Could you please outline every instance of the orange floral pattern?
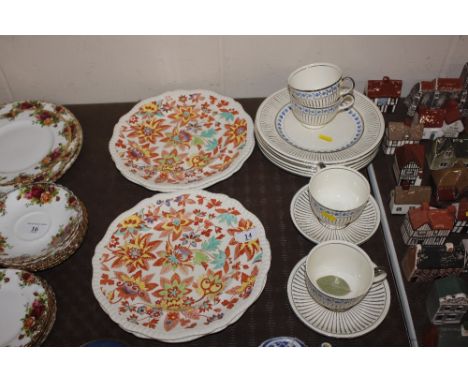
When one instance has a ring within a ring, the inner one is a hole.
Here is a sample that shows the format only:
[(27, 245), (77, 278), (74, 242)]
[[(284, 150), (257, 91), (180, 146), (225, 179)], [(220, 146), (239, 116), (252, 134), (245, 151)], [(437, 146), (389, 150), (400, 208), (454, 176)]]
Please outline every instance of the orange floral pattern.
[(249, 132), (249, 120), (242, 108), (230, 99), (210, 92), (189, 93), (171, 92), (139, 104), (119, 125), (113, 138), (115, 143), (111, 149), (114, 159), (132, 174), (148, 183), (169, 185), (186, 184), (204, 180), (226, 171), (240, 157), (239, 153), (250, 150), (251, 144), (247, 145), (248, 137), (253, 138)]
[[(171, 194), (156, 196), (112, 225), (112, 235), (103, 245), (103, 251), (99, 254), (100, 274), (99, 279), (100, 291), (110, 304), (118, 306), (118, 312), (126, 322), (168, 333), (175, 331), (183, 333), (194, 328), (209, 326), (223, 320), (227, 312), (246, 303), (257, 283), (260, 270), (265, 278), (265, 260), (269, 265), (269, 249), (266, 261), (261, 240), (263, 228), (246, 216), (242, 209), (230, 199), (220, 198), (213, 194), (199, 191), (195, 193)], [(238, 233), (248, 233), (248, 242)]]

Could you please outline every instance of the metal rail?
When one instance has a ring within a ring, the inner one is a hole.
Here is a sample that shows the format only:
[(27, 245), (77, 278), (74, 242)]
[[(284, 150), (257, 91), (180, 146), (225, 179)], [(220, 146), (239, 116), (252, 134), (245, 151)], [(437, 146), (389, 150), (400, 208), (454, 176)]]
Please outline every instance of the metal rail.
[(412, 317), (408, 301), (405, 287), (393, 241), (387, 217), (381, 196), (373, 165), (371, 163), (367, 168), (370, 181), (373, 192), (380, 209), (381, 215), (381, 222), (383, 230), (387, 252), (387, 256), (391, 265), (397, 288), (397, 291), (402, 309), (406, 328), (410, 343), (411, 346), (418, 346), (418, 343)]

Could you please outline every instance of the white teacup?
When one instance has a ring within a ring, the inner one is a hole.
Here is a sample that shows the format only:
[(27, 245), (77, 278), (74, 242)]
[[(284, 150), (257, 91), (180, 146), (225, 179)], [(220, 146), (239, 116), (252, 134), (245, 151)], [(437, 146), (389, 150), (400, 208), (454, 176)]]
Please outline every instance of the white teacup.
[(339, 98), (337, 102), (329, 106), (321, 108), (315, 108), (307, 107), (297, 103), (292, 103), (291, 105), (294, 116), (302, 123), (308, 127), (312, 127), (324, 125), (332, 121), (339, 112), (350, 108), (354, 103), (354, 96), (349, 94), (345, 96), (340, 98)]
[[(328, 309), (335, 311), (344, 311), (358, 304), (367, 294), (374, 283), (382, 282), (386, 277), (386, 272), (373, 264), (366, 252), (356, 245), (348, 242), (336, 240), (324, 242), (314, 247), (308, 255), (306, 261), (306, 286), (311, 296), (315, 301)], [(335, 288), (334, 281), (322, 285), (320, 280), (325, 279), (332, 280), (338, 280)], [(342, 287), (346, 284), (346, 288)], [(326, 290), (324, 290), (326, 284)]]
[[(340, 68), (334, 64), (328, 63), (313, 63), (302, 67), (294, 71), (288, 78), (288, 88), (292, 103), (297, 103), (308, 107), (321, 108), (329, 106), (337, 102), (340, 97), (352, 93), (355, 85), (354, 80), (350, 77), (344, 77)], [(346, 81), (350, 82), (350, 86), (344, 86)]]
[(336, 229), (340, 229), (345, 227), (354, 221), (360, 216), (366, 205), (370, 196), (370, 185), (366, 178), (356, 170), (343, 166), (328, 166), (321, 169), (315, 174), (311, 178), (308, 185), (309, 197), (312, 210), (321, 224), (329, 228)]

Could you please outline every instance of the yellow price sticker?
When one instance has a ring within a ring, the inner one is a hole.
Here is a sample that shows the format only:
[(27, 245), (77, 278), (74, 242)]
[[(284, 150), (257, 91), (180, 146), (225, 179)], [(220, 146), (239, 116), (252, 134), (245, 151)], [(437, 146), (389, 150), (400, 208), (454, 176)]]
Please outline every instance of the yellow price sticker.
[(319, 138), (323, 140), (328, 142), (332, 142), (333, 140), (333, 138), (329, 136), (321, 134), (319, 134)]
[(325, 211), (323, 211), (322, 210), (321, 215), (327, 219), (332, 222), (335, 222), (336, 221), (336, 217), (333, 215)]

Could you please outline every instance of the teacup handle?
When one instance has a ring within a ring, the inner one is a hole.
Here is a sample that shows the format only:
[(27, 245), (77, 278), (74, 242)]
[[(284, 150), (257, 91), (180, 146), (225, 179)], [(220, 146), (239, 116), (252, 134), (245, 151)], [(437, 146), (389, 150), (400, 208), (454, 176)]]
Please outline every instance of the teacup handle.
[(354, 96), (350, 94), (348, 94), (344, 96), (341, 103), (338, 108), (338, 111), (349, 109), (354, 104), (355, 100)]
[(351, 82), (351, 86), (349, 87), (345, 87), (341, 89), (340, 90), (340, 96), (344, 96), (349, 94), (354, 90), (355, 86), (355, 82), (353, 78), (348, 76), (344, 77), (343, 76), (342, 83), (343, 83), (348, 80), (349, 81)]
[(377, 266), (374, 269), (374, 278), (373, 283), (377, 283), (381, 282), (385, 280), (387, 276), (387, 274), (384, 268)]

